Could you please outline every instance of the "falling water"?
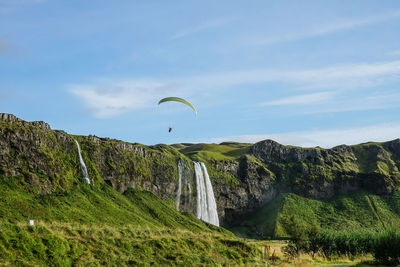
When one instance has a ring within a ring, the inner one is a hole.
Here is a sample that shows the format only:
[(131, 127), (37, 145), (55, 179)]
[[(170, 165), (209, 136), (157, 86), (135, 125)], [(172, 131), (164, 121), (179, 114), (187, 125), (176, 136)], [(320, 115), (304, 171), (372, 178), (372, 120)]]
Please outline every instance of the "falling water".
[(89, 177), (87, 169), (83, 159), (81, 153), (80, 147), (78, 142), (74, 139), (75, 142), (77, 146), (79, 158), (81, 169), (83, 176), (87, 183), (89, 184), (91, 183)]
[(176, 210), (180, 211), (179, 210), (181, 196), (182, 186), (182, 164), (180, 160), (178, 163), (178, 184), (177, 195), (176, 206)]
[(219, 226), (219, 221), (217, 212), (217, 208), (212, 186), (206, 167), (203, 162), (194, 162), (197, 190), (197, 217), (202, 220), (208, 222), (217, 226)]

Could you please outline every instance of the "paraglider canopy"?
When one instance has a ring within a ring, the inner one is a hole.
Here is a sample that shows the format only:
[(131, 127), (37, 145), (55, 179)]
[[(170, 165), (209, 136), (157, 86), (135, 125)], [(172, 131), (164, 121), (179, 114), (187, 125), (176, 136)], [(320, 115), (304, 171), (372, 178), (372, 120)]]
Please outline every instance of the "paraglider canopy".
[(194, 110), (196, 116), (197, 116), (197, 112), (195, 108), (192, 104), (185, 100), (181, 98), (177, 97), (167, 97), (162, 99), (157, 103), (160, 104), (164, 102), (167, 102), (171, 101), (180, 102), (190, 107)]

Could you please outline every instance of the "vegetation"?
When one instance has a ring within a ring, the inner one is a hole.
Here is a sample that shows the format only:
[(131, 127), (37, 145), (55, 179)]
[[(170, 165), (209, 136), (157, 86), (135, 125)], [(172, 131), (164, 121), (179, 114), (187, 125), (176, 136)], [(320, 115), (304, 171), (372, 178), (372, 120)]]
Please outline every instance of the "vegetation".
[(400, 214), (399, 210), (400, 198), (400, 191), (396, 191), (391, 195), (385, 197), (372, 194), (362, 191), (358, 191), (348, 195), (339, 195), (327, 201), (319, 201), (306, 198), (293, 194), (282, 194), (277, 197), (266, 205), (250, 214), (243, 215), (244, 219), (237, 223), (227, 225), (228, 229), (241, 236), (247, 236), (259, 239), (274, 238), (285, 238), (290, 237), (290, 226), (292, 217), (301, 222), (308, 225), (315, 225), (322, 229), (337, 231), (356, 231), (366, 229), (373, 231), (382, 231), (400, 225)]
[(47, 194), (45, 195), (37, 194), (32, 186), (28, 184), (20, 177), (10, 177), (0, 176), (0, 192), (1, 196), (0, 201), (0, 220), (12, 222), (20, 222), (29, 219), (34, 219), (46, 222), (51, 222), (56, 221), (69, 223), (74, 222), (87, 224), (120, 225), (132, 224), (136, 225), (161, 226), (166, 226), (185, 229), (195, 231), (210, 231), (210, 228), (196, 219), (191, 215), (187, 213), (183, 214), (175, 211), (171, 206), (161, 201), (153, 194), (147, 191), (130, 189), (123, 196), (106, 184), (102, 184), (99, 188), (88, 185), (83, 182), (79, 183), (75, 188), (61, 193)]
[(139, 266), (158, 265), (178, 265), (182, 266), (205, 265), (230, 265), (261, 264), (261, 254), (257, 248), (231, 236), (222, 235), (216, 232), (199, 233), (181, 229), (174, 229), (163, 227), (157, 228), (130, 224), (118, 227), (112, 226), (63, 223), (56, 222), (50, 223), (39, 222), (33, 227), (21, 224), (15, 224), (4, 222), (0, 224), (0, 265), (30, 265), (55, 266), (88, 265), (103, 266), (116, 265), (120, 266), (129, 265)]
[[(231, 232), (199, 221), (192, 214), (176, 212), (173, 206), (178, 160), (183, 160), (192, 169), (192, 160), (205, 162), (215, 187), (219, 190), (225, 186), (230, 188), (226, 190), (240, 201), (235, 191), (249, 194), (248, 208), (263, 201), (264, 193), (295, 192), (305, 196), (330, 190), (331, 195), (347, 187), (360, 189), (349, 195), (338, 195), (327, 201), (320, 201), (290, 193), (280, 194), (266, 205), (248, 214), (242, 214), (245, 219), (233, 221), (227, 227), (240, 236), (259, 239), (291, 238), (291, 242), (281, 248), (291, 257), (307, 252), (313, 257), (318, 254), (330, 259), (343, 256), (356, 257), (371, 252), (379, 263), (398, 264), (398, 257), (390, 251), (397, 246), (399, 233), (391, 230), (400, 224), (400, 192), (395, 190), (400, 183), (400, 155), (398, 151), (400, 142), (368, 143), (349, 147), (339, 146), (330, 150), (315, 148), (304, 149), (271, 143), (271, 147), (258, 147), (259, 154), (250, 152), (252, 145), (229, 142), (218, 144), (186, 144), (145, 146), (106, 138), (75, 136), (22, 122), (0, 123), (0, 217), (0, 265), (80, 265), (84, 264), (103, 265), (114, 263), (137, 265), (219, 265), (258, 264), (262, 262), (255, 244), (236, 238)], [(80, 143), (83, 157), (94, 185), (86, 185), (81, 178), (74, 138)], [(250, 192), (261, 183), (271, 186), (271, 192)], [(34, 227), (26, 226), (23, 221), (33, 219), (37, 222)], [(162, 200), (151, 193), (141, 189), (153, 190)], [(120, 194), (109, 185), (125, 193)]]
[(250, 148), (252, 144), (241, 143), (231, 142), (226, 142), (219, 144), (182, 144), (172, 145), (175, 147), (182, 153), (189, 157), (193, 160), (205, 162), (214, 161), (233, 160), (237, 160), (247, 152)]
[(340, 231), (321, 230), (315, 225), (309, 226), (298, 220), (293, 216), (291, 219), (290, 226), (288, 227), (291, 238), (289, 244), (282, 250), (291, 258), (297, 257), (302, 253), (307, 253), (312, 255), (313, 257), (318, 254), (328, 259), (336, 257), (348, 257), (353, 258), (371, 254), (374, 256), (376, 263), (386, 265), (384, 266), (400, 264), (400, 231), (392, 229), (378, 232), (365, 231)]
[[(21, 177), (12, 177), (0, 176), (0, 261), (0, 265), (32, 265), (61, 266), (89, 264), (101, 266), (113, 264), (128, 265), (217, 265), (221, 264), (234, 265), (249, 263), (256, 264), (261, 263), (261, 254), (257, 248), (240, 240), (227, 230), (202, 222), (189, 213), (180, 213), (148, 191), (129, 189), (123, 196), (104, 183), (97, 187), (90, 186), (83, 182), (71, 189), (63, 192), (46, 195), (37, 194), (34, 188)], [(35, 226), (31, 227), (23, 223), (29, 219), (35, 219)]]

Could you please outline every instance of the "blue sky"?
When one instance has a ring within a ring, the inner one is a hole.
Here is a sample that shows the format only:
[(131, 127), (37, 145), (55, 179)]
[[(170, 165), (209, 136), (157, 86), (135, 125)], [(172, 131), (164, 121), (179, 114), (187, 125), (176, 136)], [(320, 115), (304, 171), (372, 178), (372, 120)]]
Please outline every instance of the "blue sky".
[[(91, 134), (146, 144), (192, 142), (216, 142), (229, 141), (254, 142), (269, 138), (291, 145), (332, 147), (343, 143), (354, 144), (369, 141), (386, 141), (400, 137), (400, 0), (309, 1), (133, 1), (71, 0), (67, 1), (45, 0), (0, 0), (0, 112), (12, 113), (27, 121), (42, 120), (47, 122), (55, 129), (62, 129), (73, 134), (87, 135)], [(158, 100), (168, 96), (179, 96), (194, 104), (199, 112), (197, 118), (188, 107), (178, 103), (157, 104)], [(168, 126), (174, 130), (168, 134)]]

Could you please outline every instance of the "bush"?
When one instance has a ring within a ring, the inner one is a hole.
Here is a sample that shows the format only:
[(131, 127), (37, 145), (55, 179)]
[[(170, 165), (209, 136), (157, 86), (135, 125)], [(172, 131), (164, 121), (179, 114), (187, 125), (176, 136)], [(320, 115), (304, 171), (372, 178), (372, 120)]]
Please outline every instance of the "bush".
[(290, 228), (290, 233), (292, 238), (287, 247), (283, 251), (290, 257), (294, 257), (301, 253), (307, 253), (313, 256), (316, 252), (329, 259), (334, 256), (342, 256), (353, 257), (360, 256), (371, 253), (374, 257), (377, 263), (385, 265), (396, 265), (400, 264), (400, 231), (390, 230), (382, 232), (371, 232), (365, 231), (351, 232), (345, 231), (341, 232), (325, 231), (319, 231), (314, 227), (307, 229), (293, 219), (291, 219), (292, 224)]
[(375, 259), (380, 263), (386, 265), (400, 265), (400, 232), (398, 231), (391, 230), (382, 233), (378, 233), (374, 241), (374, 247), (373, 254)]
[(307, 224), (293, 216), (291, 216), (286, 226), (287, 231), (291, 238), (288, 245), (283, 248), (283, 252), (290, 258), (296, 257), (302, 253), (310, 253), (313, 257), (318, 251), (318, 247), (315, 246), (316, 243), (314, 239), (318, 235), (319, 231), (319, 227), (316, 225), (312, 225), (311, 227)]

